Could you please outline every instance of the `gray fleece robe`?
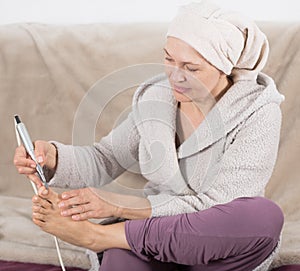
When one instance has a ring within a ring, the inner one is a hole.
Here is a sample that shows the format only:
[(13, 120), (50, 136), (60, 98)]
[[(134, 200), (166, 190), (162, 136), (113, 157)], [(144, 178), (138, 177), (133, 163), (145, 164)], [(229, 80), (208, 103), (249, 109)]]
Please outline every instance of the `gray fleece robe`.
[(142, 84), (134, 94), (131, 113), (123, 122), (93, 146), (76, 146), (64, 145), (54, 141), (58, 150), (58, 165), (54, 177), (49, 184), (53, 186), (75, 188), (90, 186), (99, 187), (113, 180), (127, 169), (142, 173), (149, 182), (145, 188), (145, 193), (150, 201), (152, 208), (152, 216), (172, 215), (206, 209), (218, 203), (224, 203), (238, 197), (263, 195), (265, 186), (270, 178), (276, 161), (281, 127), (281, 116), (280, 103), (284, 100), (284, 96), (278, 92), (272, 79), (261, 73), (256, 81), (237, 81), (222, 97), (209, 112), (204, 120), (190, 137), (185, 140), (176, 150), (175, 141), (177, 104), (165, 74), (159, 75)]
[[(175, 143), (177, 104), (165, 74), (158, 75), (141, 85), (134, 94), (132, 105), (132, 111), (125, 120), (97, 143), (92, 146), (74, 146), (64, 145), (54, 141), (58, 150), (58, 163), (56, 172), (49, 184), (53, 186), (76, 188), (87, 186), (99, 187), (113, 180), (127, 169), (139, 172), (149, 181), (145, 188), (145, 194), (151, 204), (153, 217), (179, 214), (206, 209), (214, 205), (228, 202), (238, 197), (263, 196), (265, 187), (271, 176), (277, 158), (282, 116), (280, 106), (285, 97), (278, 92), (272, 79), (261, 72), (256, 81), (241, 80), (234, 83), (231, 87), (212, 108), (197, 129), (177, 149)], [(270, 263), (273, 256), (266, 262)]]

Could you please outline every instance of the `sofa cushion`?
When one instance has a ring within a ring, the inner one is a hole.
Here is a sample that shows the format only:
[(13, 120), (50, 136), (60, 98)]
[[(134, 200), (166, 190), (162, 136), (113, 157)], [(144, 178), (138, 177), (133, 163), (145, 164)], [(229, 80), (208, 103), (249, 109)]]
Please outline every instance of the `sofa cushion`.
[[(20, 176), (13, 165), (12, 160), (16, 143), (13, 124), (13, 114), (19, 114), (30, 132), (32, 139), (56, 140), (66, 143), (72, 143), (72, 130), (77, 109), (85, 95), (98, 80), (122, 68), (137, 64), (148, 63), (162, 63), (163, 49), (167, 24), (153, 23), (132, 24), (48, 25), (35, 23), (0, 25), (0, 143), (0, 188), (0, 221), (1, 237), (0, 258), (21, 261), (58, 264), (54, 244), (49, 236), (43, 233), (31, 221), (31, 208), (30, 199), (33, 193), (30, 185), (24, 176)], [(281, 93), (287, 98), (282, 104), (283, 117), (281, 138), (276, 166), (266, 190), (266, 196), (280, 205), (285, 215), (285, 221), (281, 251), (272, 266), (275, 267), (286, 264), (300, 264), (300, 211), (299, 204), (300, 184), (299, 180), (300, 172), (299, 162), (300, 152), (299, 136), (300, 132), (300, 100), (299, 91), (300, 79), (299, 75), (300, 59), (300, 23), (278, 23), (271, 22), (259, 24), (268, 37), (270, 44), (270, 56), (264, 71), (274, 78)], [(134, 89), (122, 93), (111, 101), (99, 117), (95, 130), (95, 141), (99, 139), (110, 131), (120, 114), (130, 105)], [(62, 243), (66, 264), (85, 268), (89, 268), (89, 261), (83, 250)], [(118, 190), (124, 186), (129, 193), (135, 187), (140, 186), (144, 180), (138, 176), (127, 172), (116, 180), (113, 187)], [(93, 101), (96, 110), (98, 101)], [(87, 125), (92, 120), (86, 119)], [(35, 256), (38, 251), (40, 258)]]

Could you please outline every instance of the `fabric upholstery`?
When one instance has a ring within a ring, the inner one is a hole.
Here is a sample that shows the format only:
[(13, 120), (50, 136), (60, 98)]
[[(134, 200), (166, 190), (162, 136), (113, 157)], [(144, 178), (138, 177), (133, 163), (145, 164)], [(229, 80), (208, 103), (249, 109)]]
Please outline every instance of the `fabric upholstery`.
[[(121, 69), (133, 65), (148, 63), (162, 63), (163, 51), (167, 24), (159, 23), (129, 24), (51, 25), (35, 23), (0, 25), (0, 155), (0, 259), (58, 265), (53, 239), (38, 229), (31, 221), (31, 203), (32, 189), (25, 177), (18, 175), (12, 161), (16, 143), (13, 122), (13, 115), (18, 113), (26, 125), (33, 139), (56, 140), (65, 143), (72, 143), (74, 122), (78, 116), (77, 111), (84, 96), (97, 81), (105, 76), (111, 76)], [(274, 267), (286, 264), (300, 264), (300, 211), (299, 204), (300, 184), (299, 180), (300, 172), (299, 162), (300, 150), (299, 134), (300, 130), (300, 97), (298, 93), (300, 82), (299, 72), (300, 60), (300, 23), (290, 23), (268, 22), (258, 24), (268, 37), (270, 45), (270, 55), (266, 66), (263, 71), (274, 78), (279, 90), (286, 98), (281, 106), (283, 113), (282, 131), (279, 149), (279, 154), (275, 169), (266, 190), (266, 196), (276, 202), (284, 210), (285, 218), (282, 245), (278, 258), (273, 263)], [(85, 124), (95, 128), (95, 141), (99, 139), (110, 131), (120, 114), (130, 105), (134, 88), (116, 95), (105, 107), (95, 126), (88, 117)], [(126, 172), (107, 188), (126, 193), (138, 193), (146, 180), (135, 174)], [(90, 265), (88, 257), (83, 249), (62, 243), (64, 259), (67, 265), (89, 269)], [(117, 80), (122, 79), (121, 73)]]

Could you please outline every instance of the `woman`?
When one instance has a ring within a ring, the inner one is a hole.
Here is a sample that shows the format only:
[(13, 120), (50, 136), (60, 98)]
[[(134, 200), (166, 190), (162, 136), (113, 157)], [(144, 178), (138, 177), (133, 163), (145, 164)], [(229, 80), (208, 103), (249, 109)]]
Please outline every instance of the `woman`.
[[(33, 197), (33, 221), (45, 231), (51, 233), (68, 242), (87, 248), (96, 252), (105, 251), (100, 270), (123, 270), (125, 263), (128, 270), (267, 270), (278, 249), (283, 220), (282, 212), (274, 203), (262, 197), (264, 189), (272, 173), (276, 160), (280, 135), (281, 117), (280, 104), (284, 98), (277, 90), (272, 79), (260, 72), (265, 65), (268, 54), (268, 43), (265, 36), (255, 24), (236, 14), (224, 11), (207, 2), (184, 5), (170, 25), (164, 50), (165, 54), (166, 73), (151, 79), (137, 89), (133, 98), (132, 111), (126, 120), (98, 143), (90, 147), (67, 146), (56, 142), (36, 141), (35, 146), (39, 161), (46, 168), (50, 185), (78, 188), (85, 186), (100, 186), (114, 179), (127, 169), (137, 165), (141, 173), (149, 182), (145, 189), (146, 198), (126, 196), (88, 188), (70, 191), (58, 196), (52, 189), (46, 190), (35, 175), (35, 163), (27, 158), (23, 146), (16, 149), (14, 162), (20, 173), (25, 174), (39, 185), (39, 197)], [(90, 223), (87, 218), (102, 218), (113, 216), (128, 220), (106, 226)]]

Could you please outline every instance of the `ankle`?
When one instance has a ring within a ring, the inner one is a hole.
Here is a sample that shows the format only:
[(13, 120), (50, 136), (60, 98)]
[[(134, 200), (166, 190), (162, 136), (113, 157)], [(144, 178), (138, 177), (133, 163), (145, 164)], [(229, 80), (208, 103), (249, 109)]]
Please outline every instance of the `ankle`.
[(91, 227), (89, 232), (88, 233), (88, 241), (87, 248), (88, 248), (95, 252), (100, 252), (106, 250), (106, 249), (115, 248), (130, 249), (125, 234), (125, 222), (120, 222), (122, 223), (118, 223), (110, 225), (105, 225), (105, 226), (97, 224), (92, 224), (91, 222)]
[(98, 252), (100, 252), (104, 250), (103, 248), (105, 236), (103, 228), (101, 225), (92, 223), (88, 221), (87, 222), (87, 228), (86, 226), (85, 234), (83, 235), (85, 240), (84, 241), (85, 245), (83, 246), (97, 253)]

